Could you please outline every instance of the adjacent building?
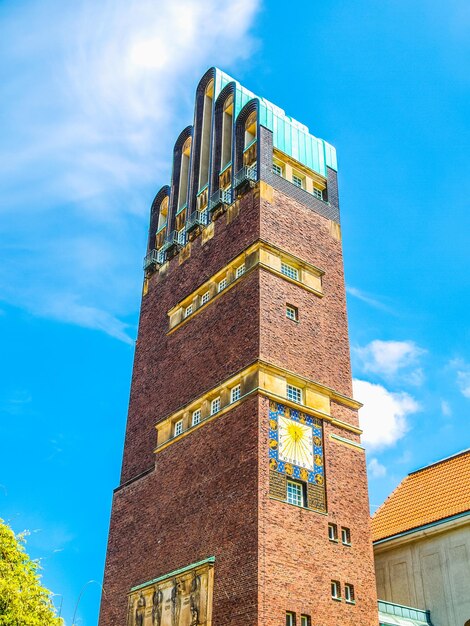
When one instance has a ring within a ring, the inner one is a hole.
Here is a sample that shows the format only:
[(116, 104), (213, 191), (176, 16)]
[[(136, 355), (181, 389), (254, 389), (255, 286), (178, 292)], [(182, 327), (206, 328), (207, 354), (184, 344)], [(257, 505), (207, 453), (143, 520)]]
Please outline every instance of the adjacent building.
[(430, 610), (434, 626), (470, 626), (470, 449), (410, 473), (376, 512), (372, 520), (374, 549), (378, 597), (386, 601)]
[(352, 392), (335, 149), (272, 103), (255, 95), (215, 67), (203, 76), (196, 90), (194, 123), (183, 130), (174, 145), (172, 180), (157, 193), (151, 209), (143, 294), (120, 484), (114, 494), (99, 626), (255, 626), (377, 626), (378, 618), (364, 451), (359, 439), (358, 404)]

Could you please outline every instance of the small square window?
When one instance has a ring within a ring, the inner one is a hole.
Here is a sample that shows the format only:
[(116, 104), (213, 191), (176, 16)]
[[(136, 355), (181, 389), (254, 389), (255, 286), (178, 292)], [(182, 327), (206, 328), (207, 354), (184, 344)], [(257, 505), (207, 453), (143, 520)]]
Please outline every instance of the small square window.
[(309, 615), (301, 615), (301, 626), (311, 626), (311, 619)]
[(276, 163), (273, 163), (272, 169), (273, 173), (278, 174), (276, 175), (282, 176), (283, 174), (283, 170), (282, 166)]
[(346, 602), (353, 603), (355, 602), (355, 598), (354, 587), (352, 584), (346, 583), (344, 588), (345, 594), (345, 598)]
[(298, 321), (298, 308), (292, 305), (288, 304), (286, 306), (286, 317), (291, 320), (294, 321)]
[(296, 626), (295, 613), (288, 611), (286, 613), (286, 626)]
[(242, 264), (236, 268), (236, 278), (238, 278), (244, 274), (245, 272), (245, 264)]
[(287, 387), (287, 399), (300, 404), (302, 403), (302, 389), (296, 387), (288, 384)]
[(198, 409), (192, 412), (192, 426), (194, 426), (200, 423), (201, 419), (201, 411), (202, 410)]
[(304, 179), (301, 177), (297, 175), (293, 174), (292, 176), (292, 180), (293, 184), (297, 187), (302, 188), (304, 187)]
[(179, 435), (183, 432), (183, 419), (182, 419), (174, 423), (174, 435), (175, 437)]
[(304, 506), (304, 486), (300, 483), (287, 480), (287, 502), (301, 507)]
[(341, 587), (339, 581), (336, 581), (332, 580), (331, 583), (331, 597), (334, 599), (340, 600), (341, 598)]
[(313, 187), (313, 195), (318, 199), (323, 200), (323, 192), (322, 190), (315, 187)]
[(210, 299), (210, 292), (208, 291), (204, 293), (201, 298), (201, 305), (203, 305), (207, 303)]
[(342, 543), (345, 545), (351, 545), (351, 540), (350, 529), (342, 526), (341, 531), (341, 535)]
[(192, 304), (187, 307), (186, 306), (184, 317), (185, 315), (185, 318), (191, 315), (193, 311)]
[(292, 279), (297, 280), (299, 279), (299, 273), (298, 269), (286, 263), (281, 263), (281, 273)]
[(241, 387), (242, 386), (238, 385), (231, 389), (231, 392), (230, 397), (231, 403), (233, 403), (239, 400), (241, 396)]
[(224, 278), (218, 283), (218, 292), (220, 292), (226, 288), (227, 284), (227, 280), (228, 279)]
[(330, 541), (338, 542), (338, 529), (336, 524), (334, 524), (330, 523), (329, 525), (328, 523), (328, 536)]
[(220, 397), (216, 397), (218, 398), (214, 398), (211, 402), (211, 415), (213, 415), (220, 411)]

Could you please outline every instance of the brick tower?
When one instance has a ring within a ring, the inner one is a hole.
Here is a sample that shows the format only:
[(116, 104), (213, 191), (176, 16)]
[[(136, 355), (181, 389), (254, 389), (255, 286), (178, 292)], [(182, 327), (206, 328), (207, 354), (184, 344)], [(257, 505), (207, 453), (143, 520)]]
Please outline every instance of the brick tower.
[(352, 392), (339, 214), (335, 149), (269, 102), (256, 96), (214, 67), (203, 76), (196, 90), (194, 125), (183, 130), (174, 146), (172, 184), (161, 189), (152, 203), (144, 285), (120, 485), (114, 494), (99, 626), (377, 626), (376, 589), (370, 537), (365, 457), (360, 441), (356, 401), (351, 398)]

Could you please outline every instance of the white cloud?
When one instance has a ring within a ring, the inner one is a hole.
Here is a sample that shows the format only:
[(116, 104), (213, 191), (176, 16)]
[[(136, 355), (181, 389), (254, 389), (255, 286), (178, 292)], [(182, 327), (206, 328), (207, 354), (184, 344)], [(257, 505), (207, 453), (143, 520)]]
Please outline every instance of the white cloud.
[(441, 411), (444, 416), (448, 417), (452, 415), (452, 409), (448, 401), (444, 400), (442, 400), (441, 403)]
[(457, 384), (463, 396), (470, 399), (470, 364), (461, 358), (456, 358), (450, 362), (451, 367), (452, 367), (456, 370), (457, 380)]
[(372, 458), (368, 464), (368, 471), (371, 477), (376, 478), (380, 478), (386, 476), (387, 470), (385, 466), (379, 462), (376, 458)]
[(404, 392), (391, 392), (381, 385), (361, 380), (353, 379), (354, 397), (364, 405), (359, 411), (360, 426), (363, 430), (362, 443), (371, 450), (376, 450), (392, 446), (408, 432), (409, 428), (408, 416), (420, 410), (420, 405), (412, 396)]
[(11, 4), (2, 14), (2, 88), (7, 95), (0, 104), (0, 184), (2, 188), (2, 220), (0, 227), (3, 244), (0, 254), (0, 298), (33, 313), (100, 330), (128, 342), (133, 332), (121, 319), (135, 313), (140, 289), (141, 268), (150, 203), (160, 186), (169, 182), (172, 147), (180, 131), (191, 122), (196, 82), (209, 66), (231, 67), (252, 52), (255, 44), (249, 32), (259, 6), (258, 0), (236, 0), (226, 4), (211, 0), (141, 0), (134, 2), (111, 0), (62, 3), (55, 0)]
[(382, 302), (375, 296), (368, 294), (357, 288), (352, 286), (346, 285), (346, 292), (350, 295), (359, 300), (366, 303), (374, 308), (382, 310), (395, 315), (395, 311), (391, 308)]
[(361, 371), (368, 373), (372, 373), (377, 374), (385, 378), (394, 378), (398, 373), (406, 374), (406, 379), (409, 384), (418, 385), (424, 381), (424, 373), (420, 367), (412, 368), (417, 364), (419, 359), (426, 351), (419, 347), (412, 341), (389, 341), (375, 340), (363, 347), (357, 347), (353, 348), (353, 353), (357, 358)]

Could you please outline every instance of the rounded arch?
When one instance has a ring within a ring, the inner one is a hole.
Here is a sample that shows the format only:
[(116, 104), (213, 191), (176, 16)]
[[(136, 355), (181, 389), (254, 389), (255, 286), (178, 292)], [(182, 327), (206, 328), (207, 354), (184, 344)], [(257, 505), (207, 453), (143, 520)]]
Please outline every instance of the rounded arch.
[[(188, 141), (192, 139), (193, 133), (193, 126), (187, 126), (180, 134), (177, 139), (174, 146), (173, 153), (172, 178), (171, 185), (171, 193), (168, 222), (170, 231), (173, 230), (174, 221), (178, 206), (178, 202), (181, 190), (187, 197), (187, 182), (189, 175), (189, 155), (188, 158), (187, 168), (182, 167), (183, 154)], [(180, 183), (182, 173), (186, 178), (186, 182), (181, 187)], [(185, 197), (183, 204), (186, 200)]]
[(234, 81), (227, 84), (222, 90), (216, 100), (214, 107), (214, 134), (212, 150), (212, 174), (211, 179), (213, 192), (219, 188), (219, 176), (220, 172), (228, 163), (233, 162), (234, 143), (233, 139), (234, 135), (234, 126), (233, 121), (236, 91), (236, 84)]
[(189, 205), (190, 213), (194, 208), (196, 195), (199, 191), (201, 180), (206, 178), (210, 180), (211, 131), (213, 118), (214, 100), (214, 88), (216, 76), (216, 67), (210, 67), (200, 80), (196, 89), (194, 116), (194, 122), (193, 143), (191, 159), (191, 166), (189, 188), (189, 196), (190, 200)]
[[(253, 135), (255, 140), (259, 135), (259, 103), (258, 99), (254, 98), (247, 103), (241, 110), (237, 117), (235, 124), (235, 153), (234, 157), (235, 165), (235, 174), (243, 167), (243, 156), (246, 146), (246, 126), (248, 121), (251, 125), (254, 122), (255, 131)], [(257, 161), (259, 161), (259, 142), (257, 142)]]
[(148, 252), (155, 247), (155, 240), (157, 232), (161, 223), (160, 216), (161, 218), (161, 208), (165, 201), (168, 205), (170, 194), (170, 187), (166, 184), (157, 193), (152, 203), (150, 213), (150, 220), (148, 240)]
[(464, 625), (465, 626), (470, 626), (470, 619), (466, 621)]

